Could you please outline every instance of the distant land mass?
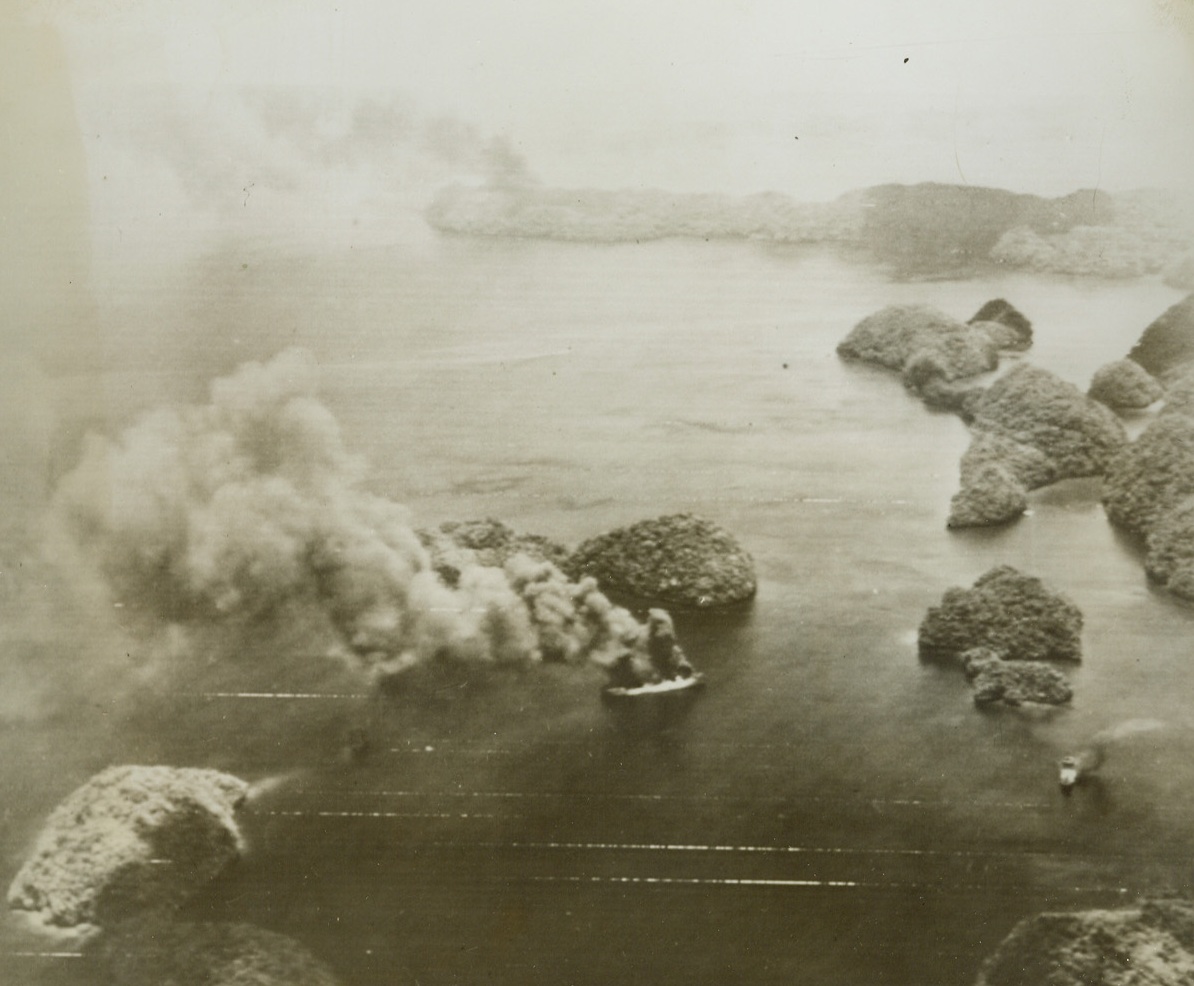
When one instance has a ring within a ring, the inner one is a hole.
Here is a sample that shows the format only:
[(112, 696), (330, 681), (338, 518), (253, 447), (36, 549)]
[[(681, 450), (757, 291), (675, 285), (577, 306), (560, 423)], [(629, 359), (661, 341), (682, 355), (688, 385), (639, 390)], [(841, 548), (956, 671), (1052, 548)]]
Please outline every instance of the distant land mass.
[(937, 183), (880, 185), (842, 195), (829, 203), (803, 203), (775, 191), (742, 197), (714, 194), (679, 194), (656, 190), (558, 189), (526, 183), (473, 187), (456, 184), (440, 191), (425, 213), (428, 223), (439, 231), (464, 235), (597, 242), (638, 242), (668, 238), (749, 239), (782, 243), (833, 244), (856, 251), (906, 277), (954, 276), (997, 266), (1073, 275), (1122, 278), (1161, 274), (1182, 288), (1194, 274), (1194, 207), (1173, 194), (1149, 189), (1114, 194), (1090, 189), (1055, 198), (975, 186)]

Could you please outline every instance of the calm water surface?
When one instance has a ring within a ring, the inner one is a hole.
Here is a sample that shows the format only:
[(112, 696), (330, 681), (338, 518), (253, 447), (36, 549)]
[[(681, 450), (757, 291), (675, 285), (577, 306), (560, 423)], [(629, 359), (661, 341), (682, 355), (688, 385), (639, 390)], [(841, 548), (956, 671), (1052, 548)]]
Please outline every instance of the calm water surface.
[[(1037, 492), (1030, 515), (1008, 530), (952, 534), (944, 525), (968, 431), (955, 417), (927, 412), (890, 374), (838, 361), (833, 348), (857, 320), (889, 302), (926, 301), (964, 319), (991, 297), (1005, 296), (1035, 321), (1036, 343), (1026, 358), (1085, 388), (1095, 368), (1126, 353), (1143, 327), (1178, 297), (1157, 284), (1070, 281), (1020, 275), (906, 285), (828, 255), (748, 244), (665, 243), (603, 247), (443, 240), (417, 259), (397, 250), (314, 259), (226, 258), (196, 279), (113, 308), (106, 324), (113, 361), (138, 367), (56, 380), (63, 420), (118, 422), (163, 400), (201, 397), (209, 373), (295, 342), (313, 349), (323, 366), (324, 398), (372, 468), (370, 486), (409, 505), (420, 524), (487, 515), (570, 543), (642, 517), (690, 509), (728, 526), (754, 555), (761, 581), (754, 605), (724, 614), (677, 614), (678, 632), (710, 686), (686, 718), (667, 724), (613, 721), (598, 702), (596, 673), (568, 669), (421, 684), (383, 708), (349, 700), (254, 702), (163, 695), (118, 722), (29, 722), (7, 726), (6, 880), (48, 806), (106, 763), (150, 760), (216, 766), (253, 778), (299, 769), (295, 779), (254, 804), (245, 826), (253, 851), (191, 907), (192, 916), (251, 921), (295, 937), (328, 961), (348, 984), (775, 983), (924, 986), (970, 983), (981, 960), (1020, 918), (1041, 909), (1115, 905), (1145, 893), (1190, 891), (1194, 822), (1189, 610), (1147, 587), (1135, 548), (1108, 528), (1094, 482)], [(1045, 714), (976, 712), (963, 676), (917, 661), (915, 626), (945, 590), (1006, 561), (1067, 592), (1086, 614), (1085, 661), (1074, 673), (1074, 707)], [(1099, 781), (1064, 799), (1055, 786), (1055, 759), (1117, 723), (1146, 716), (1167, 726), (1114, 744)], [(8, 955), (0, 960), (22, 982), (74, 982), (78, 960)], [(350, 770), (336, 758), (343, 726), (362, 716), (374, 723), (374, 758)], [(38, 950), (9, 926), (7, 951)], [(261, 651), (302, 650), (296, 641), (266, 640)], [(171, 348), (159, 342), (170, 313), (178, 320)]]

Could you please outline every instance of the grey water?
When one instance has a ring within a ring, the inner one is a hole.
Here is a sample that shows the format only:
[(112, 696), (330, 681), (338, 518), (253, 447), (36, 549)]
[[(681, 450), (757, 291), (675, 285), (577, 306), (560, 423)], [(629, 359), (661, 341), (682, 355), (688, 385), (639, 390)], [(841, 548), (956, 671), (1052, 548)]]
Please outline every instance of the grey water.
[[(830, 986), (942, 986), (972, 982), (980, 962), (1020, 918), (1042, 910), (1122, 905), (1146, 894), (1190, 892), (1194, 818), (1189, 639), (1194, 612), (1148, 587), (1136, 547), (1109, 528), (1091, 481), (1036, 492), (1029, 515), (1008, 529), (951, 534), (944, 525), (968, 431), (956, 417), (927, 411), (887, 372), (840, 362), (833, 348), (857, 320), (888, 303), (923, 300), (965, 319), (990, 297), (1007, 297), (1034, 321), (1037, 341), (1024, 358), (1084, 387), (1097, 366), (1124, 355), (1146, 325), (1179, 296), (1156, 282), (1102, 282), (1003, 272), (965, 280), (903, 282), (826, 252), (749, 243), (668, 242), (604, 246), (439, 239), (428, 245), (290, 258), (228, 253), (191, 278), (121, 302), (104, 315), (110, 365), (50, 380), (64, 425), (117, 427), (161, 401), (201, 398), (209, 376), (294, 343), (312, 349), (322, 366), (323, 398), (370, 467), (368, 486), (409, 506), (417, 524), (487, 516), (570, 543), (646, 516), (691, 510), (727, 526), (754, 556), (761, 584), (754, 603), (722, 613), (675, 613), (679, 636), (709, 687), (684, 715), (667, 722), (618, 721), (599, 702), (596, 672), (558, 668), (420, 682), (391, 700), (235, 698), (232, 686), (169, 696), (116, 723), (53, 719), (5, 725), (5, 878), (48, 808), (105, 763), (143, 759), (219, 767), (253, 780), (299, 771), (292, 782), (265, 785), (246, 811), (250, 853), (189, 908), (189, 917), (249, 921), (296, 938), (331, 965), (346, 984), (793, 983)], [(1041, 713), (976, 711), (963, 676), (917, 660), (915, 630), (927, 606), (1001, 562), (1040, 576), (1074, 599), (1087, 618), (1072, 708)], [(1110, 744), (1098, 778), (1064, 798), (1056, 785), (1056, 760), (1117, 723), (1144, 717), (1166, 725)], [(7, 926), (0, 960), (13, 982), (78, 982), (78, 963), (44, 954)], [(339, 751), (344, 728), (359, 718), (373, 731), (370, 757), (350, 765)], [(294, 639), (260, 646), (306, 661)], [(78, 443), (63, 440), (61, 470)]]

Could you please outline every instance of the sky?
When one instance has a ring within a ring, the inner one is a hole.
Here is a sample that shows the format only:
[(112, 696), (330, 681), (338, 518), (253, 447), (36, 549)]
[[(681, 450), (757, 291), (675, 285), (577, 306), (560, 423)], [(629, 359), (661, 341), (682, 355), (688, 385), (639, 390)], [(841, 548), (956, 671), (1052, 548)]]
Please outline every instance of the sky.
[(1059, 195), (1083, 186), (1114, 189), (1185, 183), (1194, 151), (1194, 4), (1187, 0), (848, 0), (829, 4), (780, 0), (455, 0), (261, 0), (251, 6), (231, 0), (26, 0), (25, 20), (53, 31), (63, 51), (86, 167), (91, 228), (97, 255), (172, 256), (194, 244), (228, 236), (348, 244), (412, 235), (422, 207), (443, 184), (531, 174), (546, 185), (745, 193), (773, 190), (814, 201), (880, 181), (950, 181)]

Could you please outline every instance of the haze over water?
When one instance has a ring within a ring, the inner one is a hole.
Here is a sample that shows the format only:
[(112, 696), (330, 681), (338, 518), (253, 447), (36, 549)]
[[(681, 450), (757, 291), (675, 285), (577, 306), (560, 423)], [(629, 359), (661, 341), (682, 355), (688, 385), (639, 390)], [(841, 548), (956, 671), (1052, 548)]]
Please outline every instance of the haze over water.
[[(1177, 173), (1188, 78), (1179, 35), (1152, 5), (1038, 23), (1015, 5), (956, 20), (934, 4), (881, 15), (875, 7), (816, 18), (766, 5), (644, 12), (642, 33), (624, 33), (630, 9), (469, 7), (468, 18), (415, 7), (401, 14), (308, 5), (294, 18), (196, 4), (172, 22), (143, 2), (114, 15), (74, 5), (19, 38), (48, 46), (70, 71), (41, 81), (60, 112), (47, 155), (75, 161), (74, 202), (42, 189), (26, 232), (63, 276), (6, 285), (25, 320), (4, 339), (9, 352), (45, 357), (15, 391), (5, 534), (4, 879), (51, 806), (107, 763), (152, 762), (218, 767), (267, 784), (248, 810), (249, 855), (187, 913), (250, 922), (295, 937), (351, 984), (753, 982), (896, 986), (964, 983), (1016, 920), (1045, 908), (1112, 906), (1146, 893), (1189, 892), (1191, 749), (1187, 670), (1192, 611), (1147, 587), (1136, 550), (1108, 527), (1093, 483), (1036, 492), (1030, 515), (1004, 531), (947, 533), (944, 524), (968, 432), (956, 417), (928, 412), (890, 374), (838, 361), (833, 348), (859, 319), (887, 303), (925, 301), (965, 319), (990, 297), (1007, 297), (1035, 322), (1036, 342), (1023, 358), (1082, 386), (1180, 294), (1151, 281), (1102, 282), (1015, 275), (903, 284), (822, 251), (699, 242), (606, 246), (440, 239), (420, 224), (417, 207), (441, 181), (492, 178), (521, 159), (546, 182), (747, 192), (770, 187), (813, 200), (877, 180), (968, 180), (1054, 194), (1101, 183), (1124, 188)], [(302, 630), (247, 638), (235, 663), (188, 664), (175, 679), (160, 672), (172, 644), (21, 573), (49, 488), (76, 460), (87, 428), (116, 432), (148, 408), (203, 399), (212, 378), (296, 344), (315, 354), (325, 403), (371, 468), (367, 487), (410, 506), (419, 524), (487, 516), (570, 543), (648, 516), (689, 509), (726, 525), (755, 557), (761, 588), (753, 605), (725, 614), (677, 614), (677, 633), (710, 686), (687, 718), (664, 731), (613, 721), (597, 700), (597, 672), (562, 668), (421, 682), (380, 708), (355, 698), (250, 700), (236, 691), (357, 694), (359, 682), (311, 653)], [(1001, 562), (1042, 577), (1076, 601), (1087, 619), (1072, 708), (1045, 715), (979, 714), (961, 675), (919, 663), (914, 631), (927, 606)], [(1061, 798), (1055, 760), (1120, 722), (1148, 717), (1168, 724), (1112, 746), (1097, 783)], [(5, 923), (0, 931), (0, 978), (40, 984), (79, 981), (75, 966)], [(350, 770), (340, 753), (346, 729), (364, 720), (375, 731), (373, 758)], [(87, 661), (98, 680), (80, 702), (69, 684)], [(923, 81), (900, 90), (891, 73), (934, 65)], [(811, 141), (813, 160), (776, 150)]]

